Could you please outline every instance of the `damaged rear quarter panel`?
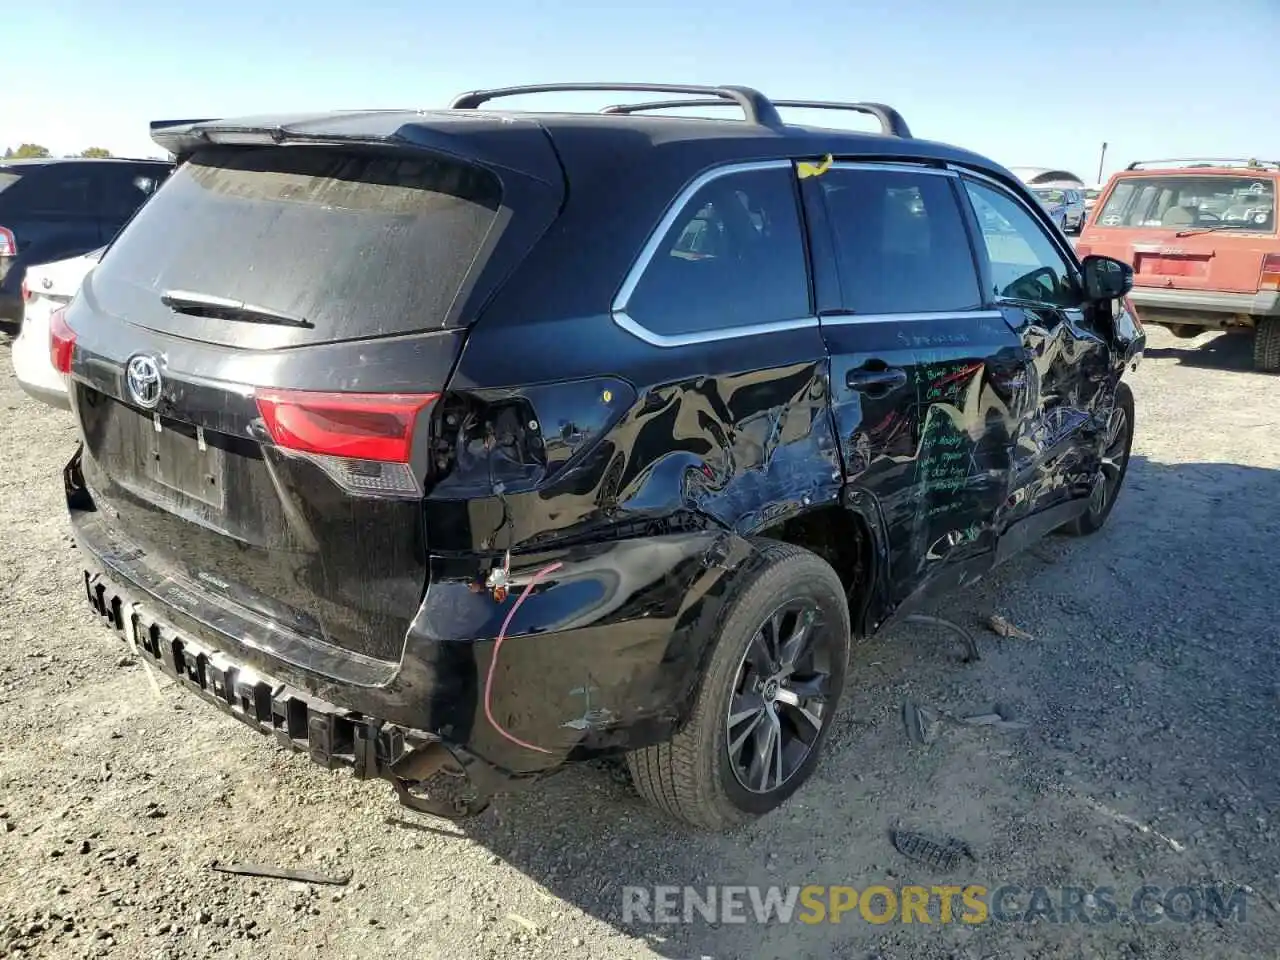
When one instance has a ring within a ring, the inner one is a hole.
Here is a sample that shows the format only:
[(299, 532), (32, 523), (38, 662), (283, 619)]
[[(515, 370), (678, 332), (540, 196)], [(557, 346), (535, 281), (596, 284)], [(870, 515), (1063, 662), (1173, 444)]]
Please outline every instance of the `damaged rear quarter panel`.
[[(434, 581), (414, 630), (439, 639), (471, 637), (468, 672), (482, 689), (501, 624), (529, 577), (552, 561), (564, 564), (530, 593), (507, 627), (489, 704), (509, 733), (562, 755), (576, 746), (636, 746), (642, 721), (677, 722), (695, 686), (730, 567), (752, 552), (745, 538), (813, 507), (838, 500), (841, 482), (837, 445), (827, 401), (827, 357), (817, 327), (668, 350), (638, 341), (601, 316), (580, 319), (567, 343), (592, 342), (589, 352), (570, 345), (552, 359), (557, 383), (539, 385), (536, 351), (494, 350), (503, 327), (474, 329), (449, 392), (525, 402), (542, 440), (527, 447), (539, 464), (522, 479), (494, 487), (482, 457), (468, 463), (468, 476), (451, 476), (433, 489), (427, 502)], [(475, 586), (511, 550), (512, 590), (503, 604)], [(508, 748), (478, 708), (466, 737), (480, 753)], [(557, 341), (520, 328), (531, 344)], [(565, 437), (578, 438), (571, 454), (565, 449)]]

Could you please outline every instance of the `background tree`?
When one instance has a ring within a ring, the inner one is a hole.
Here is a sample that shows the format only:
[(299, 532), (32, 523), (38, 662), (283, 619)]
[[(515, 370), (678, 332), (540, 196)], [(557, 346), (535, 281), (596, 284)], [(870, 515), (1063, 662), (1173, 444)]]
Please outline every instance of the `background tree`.
[(51, 156), (50, 151), (44, 146), (32, 143), (23, 143), (15, 149), (11, 148), (6, 149), (5, 154), (6, 159), (44, 158)]
[(80, 155), (82, 158), (108, 158), (112, 156), (109, 150), (99, 147), (91, 147), (84, 150)]

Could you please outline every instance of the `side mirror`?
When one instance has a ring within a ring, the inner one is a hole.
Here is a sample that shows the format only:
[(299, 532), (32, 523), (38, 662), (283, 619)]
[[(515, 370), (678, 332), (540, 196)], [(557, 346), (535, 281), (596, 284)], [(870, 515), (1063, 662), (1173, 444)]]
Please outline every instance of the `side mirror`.
[(1087, 298), (1094, 301), (1113, 300), (1127, 295), (1133, 287), (1133, 270), (1131, 266), (1119, 260), (1109, 257), (1097, 255), (1091, 255), (1084, 258), (1082, 262), (1084, 286)]

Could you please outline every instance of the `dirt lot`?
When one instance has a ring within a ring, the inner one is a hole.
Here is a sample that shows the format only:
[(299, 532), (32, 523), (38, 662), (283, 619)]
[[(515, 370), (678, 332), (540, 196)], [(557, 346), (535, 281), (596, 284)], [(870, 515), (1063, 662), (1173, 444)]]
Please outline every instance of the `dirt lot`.
[[(982, 632), (983, 661), (963, 666), (950, 639), (928, 630), (898, 630), (860, 648), (830, 748), (815, 780), (784, 810), (736, 836), (694, 835), (647, 811), (622, 779), (598, 768), (571, 770), (461, 826), (401, 811), (387, 787), (320, 770), (172, 686), (161, 687), (85, 609), (61, 505), (59, 471), (75, 444), (69, 417), (25, 399), (11, 379), (7, 351), (0, 354), (0, 596), (6, 616), (0, 626), (0, 954), (46, 957), (642, 957), (787, 958), (1262, 957), (1280, 944), (1280, 816), (1276, 556), (1280, 510), (1280, 380), (1248, 373), (1248, 343), (1227, 338), (1178, 341), (1153, 330), (1150, 356), (1134, 378), (1139, 426), (1127, 487), (1107, 529), (1088, 541), (1055, 538), (937, 611), (971, 625), (998, 611), (1033, 639), (1000, 639)], [(1249, 884), (1245, 922), (1026, 923), (873, 925), (850, 913), (840, 925), (623, 925), (622, 884), (863, 884), (878, 883), (1113, 886), (1120, 905), (1142, 885)], [(964, 715), (1008, 703), (1029, 726), (1023, 731), (947, 727), (928, 747), (908, 744), (899, 712), (904, 698)], [(893, 851), (886, 833), (898, 825), (965, 838), (978, 860), (944, 875), (914, 865)], [(354, 871), (346, 889), (233, 877), (210, 872), (214, 859)]]

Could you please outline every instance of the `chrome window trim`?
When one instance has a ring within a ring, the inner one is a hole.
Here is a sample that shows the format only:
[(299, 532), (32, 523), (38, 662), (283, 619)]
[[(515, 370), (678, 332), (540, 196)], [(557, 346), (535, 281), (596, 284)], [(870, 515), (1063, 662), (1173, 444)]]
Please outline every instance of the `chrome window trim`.
[(867, 161), (835, 161), (830, 169), (837, 170), (845, 169), (856, 170), (872, 170), (899, 173), (934, 175), (957, 179), (960, 175), (955, 169), (948, 167), (940, 167), (922, 162), (918, 164), (900, 161), (885, 162)]
[[(627, 310), (630, 299), (667, 233), (695, 195), (706, 185), (725, 176), (774, 169), (791, 169), (796, 161), (788, 158), (762, 161), (734, 162), (708, 169), (689, 182), (676, 196), (652, 231), (628, 272), (611, 306), (611, 318), (618, 328), (644, 342), (659, 348), (674, 348), (784, 332), (815, 328), (823, 324), (844, 324), (897, 321), (904, 322), (968, 317), (979, 318), (1001, 318), (999, 311), (985, 310), (924, 313), (845, 315), (820, 318), (813, 316), (678, 334), (661, 334), (651, 330), (630, 316)], [(852, 161), (835, 161), (831, 169), (876, 170), (900, 173), (933, 175), (959, 180), (962, 172), (954, 168), (902, 162)], [(806, 256), (806, 270), (811, 269)]]
[(911, 322), (964, 319), (1004, 319), (1004, 315), (1000, 310), (983, 307), (969, 310), (959, 310), (907, 313), (844, 314), (824, 316), (820, 320), (823, 326), (838, 326), (870, 323)]
[[(614, 323), (625, 332), (655, 347), (670, 348), (808, 328), (818, 326), (817, 318), (812, 316), (734, 327), (677, 334), (661, 334), (646, 328), (627, 313), (628, 302), (667, 233), (698, 191), (711, 182), (733, 174), (775, 169), (787, 170), (793, 167), (792, 159), (775, 159), (765, 161), (733, 162), (706, 170), (689, 182), (676, 196), (650, 234), (627, 274), (611, 306), (611, 315)], [(802, 234), (806, 226), (796, 212)], [(806, 252), (805, 270), (810, 270)]]
[(616, 325), (633, 336), (655, 347), (669, 348), (716, 342), (740, 338), (813, 328), (819, 325), (818, 317), (809, 317), (732, 327), (728, 328), (668, 335), (658, 334), (640, 324), (623, 311), (613, 311), (612, 318)]

